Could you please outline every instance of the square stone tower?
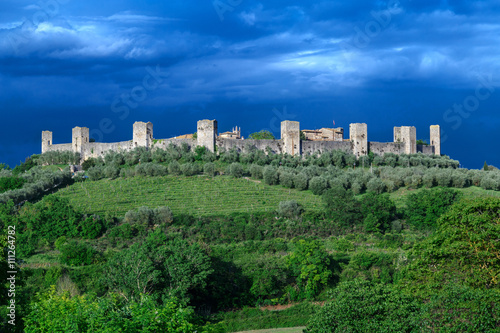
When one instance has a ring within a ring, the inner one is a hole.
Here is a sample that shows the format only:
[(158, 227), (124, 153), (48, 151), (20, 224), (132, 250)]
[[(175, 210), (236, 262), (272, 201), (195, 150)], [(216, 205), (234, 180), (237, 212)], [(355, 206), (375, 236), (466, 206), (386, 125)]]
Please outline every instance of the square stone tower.
[(283, 142), (283, 153), (291, 155), (301, 155), (300, 128), (300, 123), (296, 121), (287, 121), (281, 121), (281, 139)]
[(396, 143), (400, 143), (402, 142), (401, 131), (401, 127), (394, 127), (394, 142)]
[(204, 119), (206, 120), (199, 120), (197, 123), (197, 145), (199, 146), (206, 147), (210, 152), (215, 152), (216, 138), (218, 134), (218, 124), (216, 120), (210, 120)]
[(146, 122), (135, 122), (133, 125), (133, 148), (140, 147), (145, 147), (149, 149), (152, 145), (153, 141), (153, 124), (150, 122), (144, 123)]
[(403, 126), (399, 127), (394, 127), (394, 142), (400, 143), (404, 143), (405, 147), (405, 154), (413, 154), (417, 153), (416, 142), (416, 128), (412, 126)]
[(89, 128), (83, 127), (76, 127), (72, 129), (72, 146), (73, 152), (78, 153), (79, 153), (82, 158), (84, 159), (84, 155), (85, 147), (89, 142)]
[(42, 134), (42, 154), (48, 151), (49, 151), (50, 147), (53, 143), (53, 138), (52, 140), (53, 134), (51, 131), (43, 131)]
[(366, 156), (368, 153), (367, 129), (367, 123), (354, 123), (350, 125), (349, 129), (350, 135), (350, 140), (353, 145), (353, 154), (358, 158), (361, 156)]
[(401, 134), (402, 140), (405, 144), (405, 153), (408, 154), (413, 154), (417, 153), (416, 144), (416, 128), (412, 126), (402, 126), (401, 129)]
[(430, 126), (430, 145), (434, 147), (434, 151), (435, 155), (441, 155), (440, 148), (441, 148), (440, 143), (441, 134), (440, 131), (440, 126), (438, 125), (434, 125)]

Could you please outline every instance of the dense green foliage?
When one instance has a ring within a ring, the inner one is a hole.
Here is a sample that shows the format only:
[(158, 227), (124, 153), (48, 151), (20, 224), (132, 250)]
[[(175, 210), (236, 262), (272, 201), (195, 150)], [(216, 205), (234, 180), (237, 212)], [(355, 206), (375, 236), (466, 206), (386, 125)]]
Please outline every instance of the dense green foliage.
[(400, 293), (391, 285), (373, 283), (368, 281), (359, 280), (340, 283), (337, 288), (330, 292), (329, 297), (331, 301), (321, 308), (316, 316), (312, 317), (307, 327), (306, 333), (341, 332), (409, 332), (416, 331), (419, 324), (416, 314), (419, 310), (420, 304), (414, 299)]
[(446, 188), (434, 188), (436, 189), (423, 190), (415, 194), (411, 194), (406, 197), (406, 204), (407, 208), (406, 213), (407, 221), (418, 228), (432, 228), (436, 227), (437, 220), (442, 214), (446, 212), (451, 205), (460, 198), (461, 194), (455, 190)]
[(250, 139), (259, 140), (264, 140), (266, 139), (273, 140), (275, 139), (274, 135), (270, 132), (266, 130), (261, 130), (261, 131), (250, 134), (249, 137)]
[(176, 332), (180, 333), (199, 332), (220, 332), (216, 327), (203, 327), (199, 325), (192, 309), (180, 307), (174, 298), (167, 300), (160, 306), (155, 303), (151, 297), (143, 296), (138, 300), (124, 303), (113, 297), (105, 298), (96, 298), (89, 295), (70, 297), (67, 293), (59, 294), (53, 288), (47, 293), (41, 294), (32, 305), (30, 314), (25, 318), (26, 332), (65, 332), (70, 333), (89, 332), (128, 332), (132, 333), (139, 332)]
[[(0, 170), (0, 178), (17, 178), (23, 183), (0, 194), (0, 228), (3, 232), (9, 224), (16, 226), (16, 253), (19, 265), (19, 331), (35, 332), (42, 331), (145, 331), (228, 331), (306, 325), (311, 332), (351, 331), (355, 332), (378, 331), (493, 331), (499, 327), (498, 247), (500, 199), (493, 198), (500, 183), (500, 172), (456, 169), (457, 164), (448, 158), (417, 155), (371, 155), (355, 160), (353, 155), (337, 152), (301, 158), (271, 154), (249, 147), (243, 152), (233, 149), (215, 154), (199, 147), (191, 151), (187, 145), (152, 150), (139, 149), (126, 153), (114, 153), (86, 162), (86, 179), (60, 170), (61, 165), (31, 167), (35, 162), (42, 165), (62, 162), (68, 156), (52, 154), (34, 158), (23, 166), (27, 171), (15, 174), (7, 169)], [(1, 284), (1, 315), (5, 318), (6, 285)], [(285, 310), (269, 311), (252, 307), (280, 308), (293, 302), (303, 302)], [(465, 200), (461, 193), (472, 193), (478, 198)], [(2, 246), (5, 251), (9, 243), (1, 236)], [(0, 262), (1, 268), (6, 266), (5, 255)]]
[(0, 180), (0, 193), (6, 192), (6, 191), (18, 189), (22, 187), (26, 181), (22, 178), (16, 177), (1, 177)]
[(437, 230), (427, 239), (416, 245), (410, 255), (413, 260), (400, 271), (401, 282), (412, 289), (418, 290), (425, 294), (432, 294), (433, 290), (440, 289), (449, 281), (455, 281), (461, 284), (477, 288), (499, 288), (500, 262), (500, 243), (498, 239), (500, 232), (500, 199), (494, 198), (480, 198), (471, 200), (463, 200), (450, 208), (438, 221)]
[(306, 298), (311, 299), (316, 296), (327, 286), (329, 281), (332, 277), (332, 272), (330, 269), (330, 259), (320, 242), (316, 241), (308, 242), (304, 240), (299, 240), (295, 245), (295, 249), (287, 258), (287, 267), (291, 270), (292, 276), (296, 276), (297, 285), (299, 289), (299, 293), (304, 295)]

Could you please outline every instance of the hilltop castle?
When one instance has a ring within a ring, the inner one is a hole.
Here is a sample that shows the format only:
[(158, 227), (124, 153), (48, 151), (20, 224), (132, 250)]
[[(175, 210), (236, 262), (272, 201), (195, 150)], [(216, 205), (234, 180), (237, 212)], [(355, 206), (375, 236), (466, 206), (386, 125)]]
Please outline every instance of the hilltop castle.
[(110, 151), (129, 151), (139, 147), (144, 147), (148, 149), (167, 148), (169, 144), (180, 145), (185, 142), (192, 150), (197, 146), (203, 146), (214, 153), (217, 148), (245, 150), (252, 146), (261, 150), (271, 149), (274, 153), (284, 153), (292, 155), (304, 155), (313, 154), (336, 150), (352, 153), (357, 157), (366, 155), (370, 152), (380, 155), (387, 153), (403, 154), (411, 154), (419, 152), (428, 155), (440, 155), (440, 129), (439, 125), (430, 126), (430, 145), (417, 145), (416, 128), (408, 126), (394, 127), (394, 143), (368, 142), (367, 124), (363, 123), (349, 124), (349, 139), (343, 139), (344, 132), (342, 128), (313, 130), (304, 130), (303, 134), (307, 140), (301, 140), (300, 122), (294, 121), (282, 121), (281, 126), (281, 139), (269, 140), (262, 140), (242, 139), (240, 128), (218, 135), (218, 124), (216, 120), (200, 120), (197, 124), (197, 133), (196, 138), (191, 135), (167, 139), (153, 139), (153, 123), (137, 122), (133, 125), (133, 140), (113, 143), (90, 142), (89, 129), (85, 127), (75, 127), (72, 131), (72, 143), (60, 144), (53, 144), (52, 131), (42, 131), (42, 153), (53, 151), (72, 151), (80, 154), (82, 161), (103, 156)]

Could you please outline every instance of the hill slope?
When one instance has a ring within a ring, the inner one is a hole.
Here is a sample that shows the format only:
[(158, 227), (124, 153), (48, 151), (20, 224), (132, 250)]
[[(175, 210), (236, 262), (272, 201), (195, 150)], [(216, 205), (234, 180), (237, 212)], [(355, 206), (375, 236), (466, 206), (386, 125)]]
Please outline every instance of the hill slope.
[(322, 208), (321, 197), (314, 195), (309, 191), (300, 191), (279, 186), (270, 186), (253, 180), (221, 176), (212, 178), (204, 176), (193, 177), (175, 176), (165, 176), (163, 177), (147, 177), (121, 178), (114, 180), (103, 180), (92, 182), (76, 183), (60, 191), (54, 195), (68, 198), (73, 206), (78, 210), (90, 213), (102, 214), (108, 212), (115, 216), (122, 216), (129, 210), (143, 206), (155, 207), (162, 206), (169, 206), (175, 214), (188, 214), (200, 216), (226, 214), (234, 212), (259, 212), (275, 210), (281, 200), (295, 200), (300, 203), (308, 210), (318, 210)]

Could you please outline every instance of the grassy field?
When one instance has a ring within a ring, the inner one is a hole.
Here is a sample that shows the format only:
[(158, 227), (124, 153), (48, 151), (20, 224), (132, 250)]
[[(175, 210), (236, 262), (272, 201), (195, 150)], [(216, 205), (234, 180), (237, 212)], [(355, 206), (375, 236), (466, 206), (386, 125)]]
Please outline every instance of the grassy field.
[[(295, 200), (300, 203), (308, 210), (320, 210), (322, 206), (321, 198), (308, 191), (300, 191), (279, 186), (270, 186), (250, 179), (236, 179), (229, 176), (210, 177), (202, 176), (187, 177), (183, 176), (166, 176), (164, 177), (147, 177), (119, 178), (115, 180), (102, 180), (94, 182), (87, 181), (82, 183), (76, 183), (59, 191), (54, 195), (68, 198), (74, 207), (85, 213), (103, 214), (107, 212), (115, 216), (122, 216), (129, 210), (143, 206), (155, 207), (162, 206), (169, 206), (175, 214), (183, 213), (198, 216), (216, 215), (237, 212), (259, 212), (276, 210), (280, 201), (289, 200)], [(463, 192), (465, 197), (491, 196), (500, 197), (500, 191), (489, 191), (476, 187), (471, 187), (457, 190)], [(400, 209), (404, 204), (404, 198), (411, 193), (416, 193), (423, 189), (414, 189), (402, 188), (395, 192), (391, 193), (391, 198)]]
[(227, 176), (212, 177), (200, 176), (189, 177), (179, 176), (167, 176), (163, 177), (135, 177), (125, 179), (121, 178), (114, 180), (103, 180), (92, 182), (88, 181), (74, 184), (57, 192), (56, 196), (68, 198), (75, 208), (85, 213), (92, 213), (101, 214), (108, 212), (115, 216), (122, 216), (129, 210), (143, 206), (155, 207), (162, 206), (169, 206), (175, 214), (187, 213), (198, 216), (225, 214), (236, 212), (259, 212), (276, 210), (280, 201), (289, 200), (295, 200), (300, 203), (308, 210), (318, 210), (322, 208), (321, 198), (308, 191), (300, 191), (279, 186), (272, 186), (246, 179), (237, 179)]

